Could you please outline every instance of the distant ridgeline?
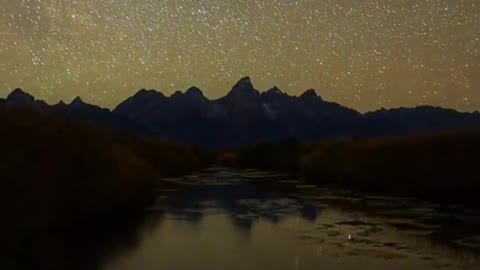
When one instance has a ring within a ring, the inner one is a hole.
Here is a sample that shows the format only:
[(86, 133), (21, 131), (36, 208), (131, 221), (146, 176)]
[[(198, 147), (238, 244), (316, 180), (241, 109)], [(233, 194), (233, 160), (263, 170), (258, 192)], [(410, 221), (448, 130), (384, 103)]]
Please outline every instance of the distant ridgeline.
[(83, 121), (103, 128), (129, 131), (146, 136), (162, 137), (174, 141), (191, 145), (221, 148), (237, 147), (264, 142), (279, 142), (291, 139), (312, 143), (334, 138), (367, 138), (413, 134), (427, 132), (480, 129), (480, 113), (463, 113), (450, 109), (428, 106), (382, 110), (363, 114), (335, 103), (325, 101), (313, 90), (309, 90), (298, 97), (288, 95), (276, 87), (261, 93), (254, 88), (249, 77), (244, 77), (236, 84), (226, 96), (216, 100), (208, 100), (199, 88), (193, 87), (184, 92), (177, 92), (168, 97), (154, 90), (141, 90), (120, 104), (113, 111), (85, 103), (79, 97), (69, 104), (61, 103), (54, 105), (49, 105), (18, 89), (14, 90), (6, 99), (0, 99), (0, 106), (30, 106), (42, 111), (64, 118)]

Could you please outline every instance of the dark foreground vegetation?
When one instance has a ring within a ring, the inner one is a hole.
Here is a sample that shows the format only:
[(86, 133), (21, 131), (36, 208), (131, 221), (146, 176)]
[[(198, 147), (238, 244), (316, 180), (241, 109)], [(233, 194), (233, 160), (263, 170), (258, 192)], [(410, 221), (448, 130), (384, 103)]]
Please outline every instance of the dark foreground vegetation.
[(446, 133), (417, 136), (363, 140), (359, 139), (339, 140), (317, 145), (303, 145), (295, 141), (291, 141), (280, 144), (262, 144), (223, 154), (219, 159), (220, 163), (228, 166), (257, 168), (278, 171), (295, 172), (301, 174), (308, 182), (320, 185), (331, 185), (366, 192), (416, 197), (438, 202), (453, 203), (461, 203), (480, 206), (480, 197), (478, 193), (480, 186), (479, 160), (480, 156), (480, 132), (463, 132), (461, 133)]
[(101, 222), (119, 222), (109, 228), (118, 228), (132, 217), (138, 218), (144, 208), (154, 200), (156, 190), (164, 185), (162, 178), (190, 173), (204, 165), (196, 152), (180, 146), (159, 140), (140, 139), (132, 135), (109, 132), (78, 123), (68, 122), (25, 108), (4, 108), (0, 107), (0, 171), (1, 239), (0, 252), (4, 258), (0, 264), (0, 269), (18, 269), (18, 264), (13, 267), (14, 260), (23, 262), (25, 269), (42, 269), (43, 264), (54, 270), (53, 263), (60, 262), (64, 249), (58, 248), (57, 258), (49, 262), (44, 262), (25, 259), (39, 257), (44, 259), (49, 257), (38, 255), (47, 250), (56, 250), (49, 247), (49, 243), (58, 241), (57, 236), (68, 237), (73, 230), (77, 236), (79, 231), (91, 230), (89, 224), (94, 223), (96, 228)]
[(306, 145), (294, 140), (278, 144), (259, 144), (232, 151), (210, 152), (185, 147), (157, 139), (139, 137), (128, 133), (111, 131), (74, 121), (69, 121), (28, 108), (3, 106), (0, 99), (0, 208), (2, 216), (0, 224), (1, 254), (0, 269), (65, 269), (65, 265), (72, 267), (71, 261), (83, 261), (77, 269), (90, 269), (89, 265), (96, 265), (104, 246), (116, 246), (117, 234), (128, 234), (135, 243), (135, 227), (142, 223), (145, 207), (153, 202), (157, 190), (169, 186), (161, 178), (187, 174), (211, 164), (214, 159), (218, 164), (226, 166), (298, 173), (310, 183), (348, 188), (364, 192), (416, 197), (441, 202), (466, 204), (480, 206), (480, 177), (478, 163), (480, 152), (480, 132), (433, 134), (420, 136), (364, 140), (345, 139), (316, 145)]

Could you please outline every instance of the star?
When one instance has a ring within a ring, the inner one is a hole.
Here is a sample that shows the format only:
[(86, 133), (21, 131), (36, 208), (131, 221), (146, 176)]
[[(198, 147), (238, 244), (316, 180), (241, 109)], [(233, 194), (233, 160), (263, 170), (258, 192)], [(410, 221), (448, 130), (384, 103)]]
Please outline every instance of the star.
[(6, 96), (13, 88), (22, 87), (35, 96), (52, 103), (80, 96), (86, 101), (112, 108), (141, 88), (157, 89), (167, 94), (195, 85), (202, 89), (208, 98), (217, 98), (226, 94), (237, 80), (249, 75), (261, 91), (276, 85), (289, 94), (297, 95), (313, 87), (324, 99), (337, 102), (364, 112), (380, 108), (405, 107), (426, 104), (453, 108), (464, 111), (471, 111), (480, 109), (480, 6), (477, 0), (412, 1), (406, 0), (324, 0), (320, 1), (304, 0), (239, 1), (227, 0), (118, 0), (4, 0), (0, 9), (0, 96)]

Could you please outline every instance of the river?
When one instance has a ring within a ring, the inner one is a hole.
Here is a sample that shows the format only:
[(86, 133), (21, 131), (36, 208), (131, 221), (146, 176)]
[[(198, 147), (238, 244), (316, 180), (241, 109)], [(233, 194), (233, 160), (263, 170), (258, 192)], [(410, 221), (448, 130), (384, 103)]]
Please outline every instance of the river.
[(230, 170), (219, 168), (212, 168), (191, 176), (168, 179), (176, 188), (159, 191), (158, 201), (149, 210), (149, 218), (145, 225), (139, 226), (135, 243), (127, 245), (107, 255), (98, 268), (104, 270), (152, 270), (157, 269), (180, 270), (204, 270), (247, 269), (254, 270), (277, 269), (334, 269), (338, 270), (377, 269), (399, 270), (432, 269), (480, 269), (480, 213), (457, 206), (442, 206), (406, 198), (395, 198), (376, 196), (367, 196), (350, 192), (304, 185), (292, 176), (249, 170)]

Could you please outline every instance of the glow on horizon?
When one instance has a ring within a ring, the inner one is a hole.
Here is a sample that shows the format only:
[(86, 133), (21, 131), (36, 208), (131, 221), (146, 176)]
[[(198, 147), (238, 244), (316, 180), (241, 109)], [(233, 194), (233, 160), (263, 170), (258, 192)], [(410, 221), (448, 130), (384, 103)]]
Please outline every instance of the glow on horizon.
[(79, 95), (86, 101), (111, 108), (141, 88), (157, 89), (167, 95), (194, 85), (203, 90), (207, 97), (216, 98), (225, 95), (236, 81), (245, 76), (250, 76), (258, 89), (263, 90), (276, 86), (289, 94), (298, 95), (307, 89), (314, 88), (324, 98), (364, 111), (387, 107), (414, 106), (428, 104), (468, 111), (478, 110), (480, 106), (480, 5), (477, 0), (429, 0), (421, 1), (399, 0), (273, 0), (269, 1), (193, 0), (4, 0), (0, 8), (0, 96), (5, 96), (14, 88), (21, 87), (38, 98), (54, 103), (61, 99), (68, 101)]

